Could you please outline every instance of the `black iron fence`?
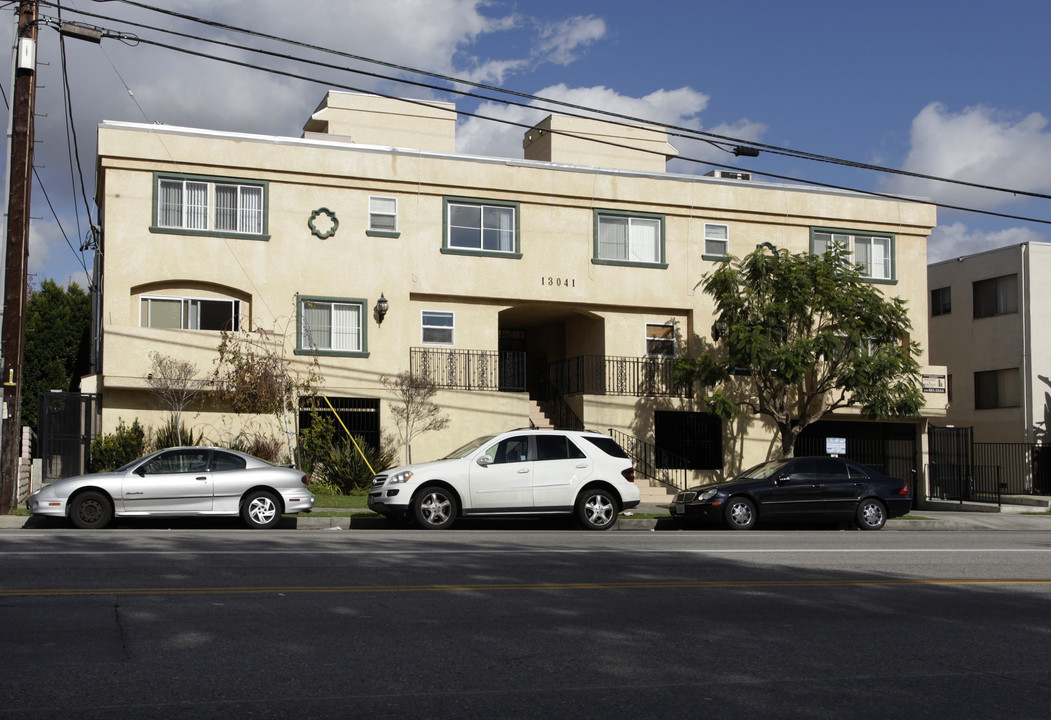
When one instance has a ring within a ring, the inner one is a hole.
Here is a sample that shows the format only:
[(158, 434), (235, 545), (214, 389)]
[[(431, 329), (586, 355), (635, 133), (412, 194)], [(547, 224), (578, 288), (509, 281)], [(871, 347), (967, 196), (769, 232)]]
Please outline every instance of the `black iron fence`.
[(993, 443), (977, 442), (973, 447), (975, 465), (995, 468), (999, 470), (999, 482), (1003, 483), (1005, 495), (1051, 495), (1051, 446), (1023, 443)]
[(567, 395), (577, 393), (640, 396), (667, 396), (678, 397), (687, 395), (688, 388), (676, 385), (672, 378), (674, 358), (656, 357), (625, 357), (589, 355), (569, 358), (548, 365), (548, 378), (560, 394)]
[(526, 390), (526, 364), (524, 352), (506, 351), (462, 350), (446, 348), (414, 347), (410, 349), (410, 369), (413, 374), (429, 378), (440, 388), (472, 390), (495, 390), (520, 392)]
[(992, 503), (1000, 506), (1004, 492), (1005, 484), (1002, 480), (1003, 475), (1002, 468), (997, 465), (972, 465), (970, 473), (953, 472), (931, 465), (931, 481), (928, 497), (932, 499)]
[(631, 456), (637, 474), (660, 481), (681, 490), (687, 489), (689, 482), (689, 463), (687, 459), (615, 429), (609, 429), (610, 436)]

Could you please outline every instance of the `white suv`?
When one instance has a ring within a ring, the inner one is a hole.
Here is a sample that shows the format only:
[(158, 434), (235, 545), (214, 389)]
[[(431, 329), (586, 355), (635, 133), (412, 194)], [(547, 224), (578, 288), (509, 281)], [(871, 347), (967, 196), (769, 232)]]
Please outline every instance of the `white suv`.
[(602, 530), (612, 527), (620, 511), (638, 506), (640, 499), (630, 458), (612, 438), (594, 431), (523, 429), (479, 437), (440, 460), (389, 469), (374, 477), (368, 499), (368, 508), (382, 515), (398, 518), (414, 518), (424, 529), (447, 529), (458, 517), (479, 515), (575, 513), (587, 529)]

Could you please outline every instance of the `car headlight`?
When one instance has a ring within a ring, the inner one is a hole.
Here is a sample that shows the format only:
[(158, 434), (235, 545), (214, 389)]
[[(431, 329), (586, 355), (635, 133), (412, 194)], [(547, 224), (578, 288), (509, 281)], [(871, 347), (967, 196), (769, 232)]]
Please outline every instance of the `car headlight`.
[(387, 481), (388, 485), (392, 484), (405, 483), (413, 477), (413, 471), (405, 470), (390, 476)]
[(706, 501), (710, 499), (715, 496), (718, 492), (718, 488), (711, 488), (701, 493), (698, 494), (696, 498), (697, 501)]

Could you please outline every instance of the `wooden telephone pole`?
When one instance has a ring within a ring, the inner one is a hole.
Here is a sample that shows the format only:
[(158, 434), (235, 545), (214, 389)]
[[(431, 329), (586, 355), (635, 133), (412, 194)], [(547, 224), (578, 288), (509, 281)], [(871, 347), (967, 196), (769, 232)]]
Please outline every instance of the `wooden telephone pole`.
[(11, 101), (10, 166), (2, 336), (2, 366), (3, 404), (0, 416), (0, 514), (9, 514), (15, 498), (21, 441), (22, 366), (23, 362), (27, 295), (26, 275), (28, 259), (31, 197), (33, 162), (38, 2), (34, 0), (22, 0), (18, 13), (17, 46), (15, 54), (15, 84)]

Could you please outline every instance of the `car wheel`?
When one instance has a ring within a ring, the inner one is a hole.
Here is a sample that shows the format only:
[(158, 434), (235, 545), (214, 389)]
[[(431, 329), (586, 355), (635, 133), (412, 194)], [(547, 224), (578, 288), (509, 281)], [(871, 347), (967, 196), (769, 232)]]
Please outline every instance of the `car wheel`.
[(428, 486), (421, 490), (414, 505), (414, 514), (417, 521), (423, 529), (445, 529), (451, 526), (455, 520), (458, 508), (456, 499), (452, 492), (440, 486)]
[(756, 512), (754, 504), (748, 499), (744, 497), (733, 497), (726, 504), (724, 512), (724, 518), (727, 526), (733, 530), (749, 530), (755, 525), (756, 519)]
[(75, 527), (83, 529), (96, 529), (105, 527), (113, 518), (113, 507), (111, 501), (104, 493), (93, 491), (87, 491), (75, 497), (69, 510), (69, 519)]
[(612, 495), (604, 489), (597, 488), (585, 492), (580, 501), (578, 508), (578, 515), (585, 528), (591, 530), (605, 530), (611, 527), (616, 521), (618, 512), (618, 506)]
[(280, 505), (274, 494), (268, 491), (255, 491), (246, 496), (243, 502), (241, 512), (242, 519), (247, 526), (252, 529), (266, 529), (274, 527), (280, 521)]
[(874, 498), (866, 498), (859, 504), (856, 515), (857, 524), (863, 530), (878, 530), (883, 528), (886, 522), (887, 518), (886, 508), (882, 502)]

